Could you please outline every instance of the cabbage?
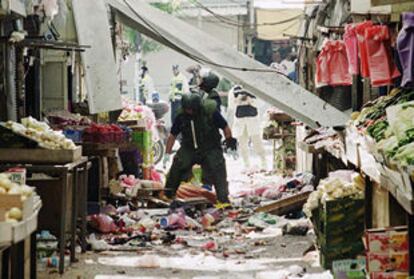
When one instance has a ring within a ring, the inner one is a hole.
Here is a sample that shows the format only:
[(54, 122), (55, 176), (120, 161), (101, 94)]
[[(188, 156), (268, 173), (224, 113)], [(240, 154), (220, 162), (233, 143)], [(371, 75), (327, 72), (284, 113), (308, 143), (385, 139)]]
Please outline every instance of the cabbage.
[(414, 102), (408, 102), (408, 103), (392, 106), (387, 109), (387, 118), (391, 128), (399, 140), (403, 140), (409, 136), (408, 131), (413, 130), (414, 126)]
[(394, 159), (398, 161), (402, 166), (414, 165), (414, 142), (412, 142), (399, 148), (394, 157)]

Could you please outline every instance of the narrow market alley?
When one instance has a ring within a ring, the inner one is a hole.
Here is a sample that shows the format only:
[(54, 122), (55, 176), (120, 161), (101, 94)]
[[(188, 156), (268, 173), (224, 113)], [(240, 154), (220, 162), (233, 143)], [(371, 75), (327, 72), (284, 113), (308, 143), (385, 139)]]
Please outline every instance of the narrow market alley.
[[(245, 197), (240, 200), (240, 207), (225, 211), (211, 229), (197, 228), (182, 230), (169, 230), (169, 234), (161, 229), (155, 229), (150, 233), (151, 237), (132, 240), (121, 245), (114, 245), (109, 248), (100, 248), (106, 251), (96, 251), (88, 252), (79, 258), (79, 262), (75, 264), (61, 277), (56, 270), (46, 269), (39, 274), (39, 278), (89, 278), (104, 279), (108, 278), (131, 279), (167, 279), (171, 278), (194, 279), (221, 279), (225, 278), (266, 279), (286, 278), (286, 274), (291, 274), (290, 278), (332, 278), (322, 275), (316, 251), (306, 251), (313, 247), (314, 235), (306, 235), (310, 225), (305, 218), (293, 219), (289, 220), (270, 214), (263, 219), (252, 220), (253, 212), (261, 198), (255, 192), (263, 191), (263, 187), (270, 189), (276, 185), (281, 185), (283, 180), (280, 175), (254, 171), (248, 172), (244, 171), (241, 161), (228, 157), (227, 162), (230, 192), (233, 197), (247, 193)], [(260, 165), (260, 158), (251, 153), (253, 167)], [(266, 145), (267, 154), (271, 153), (272, 145)], [(151, 218), (157, 223), (160, 217), (155, 216)], [(269, 167), (271, 164), (271, 157), (267, 155)], [(161, 215), (168, 210), (161, 210)], [(150, 217), (152, 210), (147, 210)], [(154, 209), (156, 215), (160, 210)], [(307, 273), (309, 277), (301, 277)]]
[(0, 0), (0, 279), (414, 279), (414, 0)]

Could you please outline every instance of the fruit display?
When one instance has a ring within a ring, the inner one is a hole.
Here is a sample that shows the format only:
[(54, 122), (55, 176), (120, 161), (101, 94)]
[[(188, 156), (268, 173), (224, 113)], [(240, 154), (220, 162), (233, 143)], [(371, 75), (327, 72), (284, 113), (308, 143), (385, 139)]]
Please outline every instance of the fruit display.
[(4, 125), (15, 133), (26, 137), (38, 143), (40, 147), (49, 149), (59, 150), (57, 149), (73, 150), (77, 148), (73, 141), (65, 137), (62, 132), (54, 131), (44, 122), (39, 121), (31, 117), (23, 118), (20, 123), (9, 121)]
[[(8, 174), (4, 173), (0, 173), (0, 195), (20, 195), (21, 202), (23, 202), (34, 194), (34, 188), (30, 187), (26, 185), (19, 185), (11, 181)], [(16, 222), (22, 220), (23, 216), (22, 209), (17, 207), (7, 208), (5, 215), (5, 222)]]
[(83, 130), (82, 140), (83, 142), (106, 143), (119, 143), (127, 141), (130, 132), (129, 129), (125, 128), (124, 129), (117, 125), (113, 124), (99, 124), (93, 123)]

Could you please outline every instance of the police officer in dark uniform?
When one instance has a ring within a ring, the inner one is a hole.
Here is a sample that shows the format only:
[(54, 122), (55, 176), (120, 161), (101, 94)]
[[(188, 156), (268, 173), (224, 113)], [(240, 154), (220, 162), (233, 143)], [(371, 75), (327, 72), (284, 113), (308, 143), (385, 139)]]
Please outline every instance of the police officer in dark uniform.
[(208, 99), (203, 100), (199, 94), (194, 93), (189, 95), (184, 96), (182, 100), (182, 110), (177, 116), (174, 122), (167, 142), (166, 153), (164, 160), (164, 166), (168, 161), (172, 152), (172, 148), (178, 135), (181, 135), (181, 146), (174, 158), (172, 165), (167, 178), (165, 193), (167, 197), (173, 199), (178, 188), (181, 182), (189, 179), (188, 174), (191, 172), (193, 165), (197, 164), (201, 165), (203, 172), (203, 183), (210, 185), (214, 185), (217, 195), (218, 202), (228, 203), (228, 187), (226, 167), (221, 140), (220, 129), (223, 131), (225, 138), (224, 144), (226, 149), (237, 150), (237, 141), (233, 137), (230, 129), (226, 121), (217, 109), (216, 101)]

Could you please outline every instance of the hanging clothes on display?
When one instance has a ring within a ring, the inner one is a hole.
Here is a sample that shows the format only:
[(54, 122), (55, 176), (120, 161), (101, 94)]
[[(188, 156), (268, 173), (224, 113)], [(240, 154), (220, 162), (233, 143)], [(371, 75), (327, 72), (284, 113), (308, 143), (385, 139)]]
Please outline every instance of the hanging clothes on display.
[(372, 21), (365, 21), (361, 23), (360, 23), (355, 26), (355, 30), (357, 35), (359, 54), (360, 60), (361, 76), (365, 78), (371, 77), (370, 76), (368, 60), (368, 57), (365, 40), (365, 30), (369, 27), (373, 26), (374, 25)]
[(403, 27), (398, 36), (397, 43), (397, 47), (399, 58), (402, 68), (403, 73), (402, 82), (402, 87), (412, 87), (414, 84), (414, 22), (414, 12), (407, 12), (402, 14)]
[(372, 86), (377, 87), (384, 86), (392, 84), (394, 79), (400, 76), (400, 73), (397, 68), (394, 62), (391, 54), (391, 50), (390, 35), (388, 27), (384, 25), (376, 25), (367, 27), (365, 31), (365, 40), (370, 77)]
[(357, 36), (356, 29), (354, 24), (348, 24), (346, 25), (345, 26), (345, 30), (344, 37), (343, 37), (347, 54), (349, 66), (349, 70), (350, 74), (354, 75), (358, 75), (359, 74), (358, 53), (358, 41)]

